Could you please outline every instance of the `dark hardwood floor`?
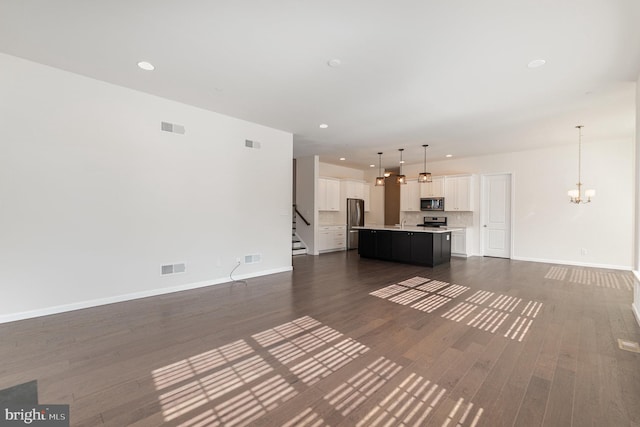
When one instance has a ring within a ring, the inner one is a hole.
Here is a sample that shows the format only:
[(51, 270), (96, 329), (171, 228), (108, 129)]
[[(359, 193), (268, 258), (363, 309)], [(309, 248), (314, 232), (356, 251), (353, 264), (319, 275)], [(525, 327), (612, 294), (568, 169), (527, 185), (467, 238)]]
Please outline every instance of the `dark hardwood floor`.
[(0, 390), (36, 379), (40, 404), (69, 403), (72, 425), (147, 426), (235, 426), (246, 425), (283, 426), (640, 426), (640, 354), (619, 349), (617, 339), (640, 342), (640, 329), (631, 311), (633, 275), (624, 272), (486, 258), (452, 259), (451, 264), (430, 268), (360, 259), (355, 251), (294, 258), (294, 271), (248, 280), (246, 284), (228, 284), (0, 325)]

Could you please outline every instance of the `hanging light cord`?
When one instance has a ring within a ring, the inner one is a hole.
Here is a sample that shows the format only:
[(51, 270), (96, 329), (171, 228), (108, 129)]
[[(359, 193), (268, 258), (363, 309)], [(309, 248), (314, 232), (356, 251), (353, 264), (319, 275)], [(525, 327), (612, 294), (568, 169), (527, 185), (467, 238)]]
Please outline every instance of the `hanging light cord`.
[(579, 126), (575, 126), (579, 129), (579, 147), (578, 166), (578, 170), (579, 174), (578, 185), (582, 184), (581, 183), (581, 138), (582, 134), (581, 131), (582, 127), (580, 124)]
[(425, 144), (424, 149), (424, 170), (425, 174), (427, 172), (426, 167), (426, 150), (427, 146)]

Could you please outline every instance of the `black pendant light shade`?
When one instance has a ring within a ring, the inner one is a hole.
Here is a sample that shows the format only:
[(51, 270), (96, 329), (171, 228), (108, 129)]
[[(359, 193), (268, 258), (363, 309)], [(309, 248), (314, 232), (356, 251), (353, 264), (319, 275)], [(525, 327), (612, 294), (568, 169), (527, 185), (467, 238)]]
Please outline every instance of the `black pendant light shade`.
[(400, 184), (407, 184), (406, 176), (402, 174), (402, 166), (404, 162), (403, 159), (402, 154), (404, 150), (402, 147), (400, 150), (399, 148), (400, 154), (400, 172), (398, 176), (397, 177), (397, 183)]
[(384, 186), (385, 178), (382, 172), (381, 163), (381, 155), (383, 154), (382, 152), (378, 152), (379, 158), (379, 173), (377, 178), (376, 176), (375, 186)]
[(419, 174), (418, 182), (423, 183), (428, 183), (432, 182), (432, 177), (431, 173), (427, 172), (426, 163), (426, 148), (429, 146), (427, 144), (423, 145), (422, 145), (424, 149), (424, 162), (423, 171), (425, 171)]

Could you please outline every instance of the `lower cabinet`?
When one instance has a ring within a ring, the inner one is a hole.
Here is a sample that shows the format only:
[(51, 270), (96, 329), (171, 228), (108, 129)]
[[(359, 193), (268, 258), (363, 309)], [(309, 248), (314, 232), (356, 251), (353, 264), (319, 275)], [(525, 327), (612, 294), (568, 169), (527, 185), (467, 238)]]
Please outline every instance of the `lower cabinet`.
[(449, 262), (451, 254), (451, 233), (434, 233), (403, 231), (365, 230), (360, 230), (359, 239), (359, 254), (364, 257), (375, 258), (422, 265), (433, 266)]
[(318, 251), (329, 251), (346, 250), (346, 226), (319, 226), (319, 236)]
[(381, 230), (359, 230), (359, 241), (358, 252), (361, 256), (365, 257), (383, 259), (391, 259), (391, 238), (392, 232)]
[(467, 247), (467, 235), (466, 237), (467, 229), (463, 230), (457, 230), (452, 232), (451, 243), (451, 251), (452, 255), (457, 256), (466, 257), (468, 256)]

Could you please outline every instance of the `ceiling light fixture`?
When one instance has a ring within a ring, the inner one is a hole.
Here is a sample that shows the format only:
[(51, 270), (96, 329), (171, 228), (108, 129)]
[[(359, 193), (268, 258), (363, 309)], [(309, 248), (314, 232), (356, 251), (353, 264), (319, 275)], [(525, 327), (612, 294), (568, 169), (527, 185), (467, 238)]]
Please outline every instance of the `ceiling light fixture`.
[(404, 149), (402, 147), (400, 150), (399, 148), (400, 154), (400, 165), (399, 174), (396, 179), (398, 184), (407, 184), (406, 177), (406, 176), (402, 174), (402, 165), (404, 162), (402, 158)]
[(323, 123), (318, 126), (322, 129), (325, 129), (329, 127), (328, 124)]
[(424, 171), (419, 174), (418, 182), (423, 183), (427, 183), (432, 182), (432, 177), (431, 173), (427, 172), (426, 163), (426, 150), (428, 146), (428, 144), (423, 144), (425, 145), (422, 145), (424, 149), (424, 165), (423, 170)]
[(155, 69), (154, 65), (146, 61), (141, 61), (137, 63), (137, 65), (138, 67), (146, 71), (152, 71)]
[(448, 154), (444, 156), (447, 158), (450, 158), (454, 156), (452, 154)]
[(581, 189), (582, 185), (581, 178), (581, 146), (582, 130), (583, 126), (581, 125), (576, 126), (579, 132), (579, 139), (578, 162), (578, 176), (577, 189), (569, 190), (568, 194), (571, 203), (578, 204), (583, 204), (591, 202), (591, 198), (595, 196), (595, 189), (590, 189), (586, 190), (585, 193), (586, 200), (583, 199)]
[(344, 161), (347, 159), (344, 157), (339, 158), (340, 161)]
[(337, 59), (332, 59), (327, 62), (328, 66), (335, 68), (340, 66), (341, 64), (341, 60)]
[(385, 175), (382, 174), (381, 159), (382, 152), (378, 152), (379, 158), (379, 173), (377, 178), (376, 176), (375, 186), (384, 186), (386, 173)]
[(528, 69), (529, 68), (532, 69), (541, 67), (546, 64), (546, 60), (542, 59), (536, 59), (531, 61), (527, 64)]

